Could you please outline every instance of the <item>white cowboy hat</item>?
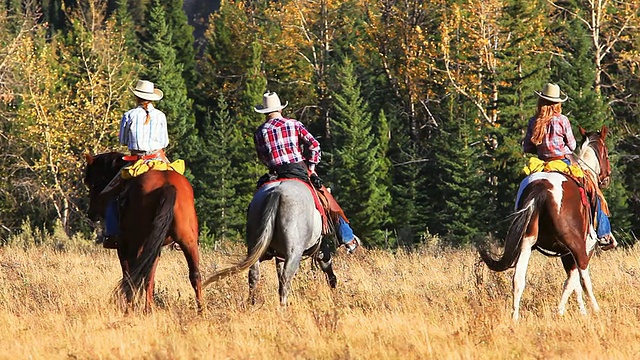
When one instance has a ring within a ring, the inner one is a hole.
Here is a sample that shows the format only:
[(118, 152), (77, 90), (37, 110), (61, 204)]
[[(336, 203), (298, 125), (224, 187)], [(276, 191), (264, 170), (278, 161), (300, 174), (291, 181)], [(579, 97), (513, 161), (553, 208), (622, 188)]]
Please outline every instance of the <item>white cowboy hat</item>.
[(130, 91), (136, 96), (144, 100), (157, 101), (163, 98), (163, 93), (160, 89), (154, 88), (154, 83), (146, 80), (139, 80), (137, 83), (135, 88), (129, 87)]
[(273, 112), (280, 111), (288, 105), (287, 101), (283, 106), (278, 96), (275, 92), (271, 92), (267, 91), (263, 96), (263, 105), (257, 105), (253, 108), (256, 112), (266, 114)]
[[(557, 103), (566, 101), (569, 98), (562, 91), (561, 93), (559, 85), (548, 83), (543, 86), (542, 92), (535, 92), (538, 96), (549, 101)], [(560, 98), (560, 94), (564, 94), (564, 98)]]

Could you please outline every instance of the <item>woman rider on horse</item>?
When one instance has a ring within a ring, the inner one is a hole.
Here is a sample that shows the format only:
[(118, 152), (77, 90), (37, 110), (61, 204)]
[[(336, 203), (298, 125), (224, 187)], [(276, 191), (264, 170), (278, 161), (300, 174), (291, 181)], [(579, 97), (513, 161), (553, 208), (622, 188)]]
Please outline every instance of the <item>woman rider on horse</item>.
[[(569, 99), (566, 95), (562, 98), (559, 86), (548, 82), (543, 88), (541, 92), (535, 92), (538, 96), (537, 111), (536, 115), (529, 120), (527, 131), (523, 145), (524, 152), (535, 154), (543, 161), (561, 160), (570, 165), (573, 161), (573, 152), (576, 148), (576, 142), (569, 119), (562, 113), (562, 103)], [(601, 201), (598, 197), (596, 210), (597, 224), (596, 232), (599, 244), (607, 250), (618, 245), (612, 233), (609, 219), (602, 208)]]

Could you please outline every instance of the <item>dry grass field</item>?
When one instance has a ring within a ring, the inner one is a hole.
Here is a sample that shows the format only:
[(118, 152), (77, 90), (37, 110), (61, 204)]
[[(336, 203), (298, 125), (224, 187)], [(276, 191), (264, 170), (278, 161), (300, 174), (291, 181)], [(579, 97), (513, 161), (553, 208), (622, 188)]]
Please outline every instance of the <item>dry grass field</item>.
[[(476, 266), (478, 255), (472, 250), (448, 250), (428, 248), (412, 252), (368, 251), (362, 248), (355, 254), (347, 256), (341, 248), (333, 260), (339, 283), (335, 291), (329, 288), (321, 271), (305, 260), (294, 280), (289, 306), (283, 310), (278, 304), (276, 275), (273, 263), (264, 263), (258, 305), (247, 304), (246, 272), (214, 283), (204, 291), (207, 308), (201, 316), (196, 314), (194, 297), (188, 281), (186, 264), (181, 252), (165, 248), (159, 263), (156, 287), (156, 307), (150, 315), (137, 311), (124, 315), (111, 300), (111, 294), (121, 275), (116, 253), (76, 239), (74, 245), (27, 247), (13, 245), (0, 248), (0, 359), (640, 359), (640, 299), (638, 293), (640, 270), (640, 248), (598, 253), (591, 263), (592, 278), (602, 311), (583, 316), (578, 313), (575, 297), (570, 300), (567, 314), (562, 317), (555, 314), (564, 276), (559, 259), (534, 254), (529, 268), (528, 283), (522, 302), (521, 320), (515, 324), (511, 319), (511, 270), (504, 273), (493, 273), (483, 266)], [(220, 251), (203, 252), (202, 270), (205, 277), (217, 266), (223, 266), (239, 259), (244, 249), (238, 247)]]

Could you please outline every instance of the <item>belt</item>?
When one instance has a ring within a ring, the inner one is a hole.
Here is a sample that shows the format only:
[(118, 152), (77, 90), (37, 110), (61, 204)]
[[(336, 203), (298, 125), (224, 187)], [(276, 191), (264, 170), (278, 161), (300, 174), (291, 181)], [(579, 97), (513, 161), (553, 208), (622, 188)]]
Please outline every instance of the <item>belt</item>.
[(562, 156), (549, 157), (543, 160), (546, 161), (562, 160), (566, 159), (567, 157), (566, 155), (562, 155)]
[(140, 152), (138, 153), (132, 152), (132, 154), (123, 156), (123, 160), (128, 161), (136, 161), (141, 159), (143, 160), (160, 159), (165, 160), (166, 156), (163, 149), (161, 149), (151, 153), (147, 152)]

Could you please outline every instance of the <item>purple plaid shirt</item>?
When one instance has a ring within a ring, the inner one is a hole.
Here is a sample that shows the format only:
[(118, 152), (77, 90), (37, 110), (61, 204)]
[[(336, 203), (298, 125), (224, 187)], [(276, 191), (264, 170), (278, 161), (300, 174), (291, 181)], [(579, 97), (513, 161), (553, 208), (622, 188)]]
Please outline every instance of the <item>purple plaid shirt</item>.
[(302, 152), (303, 144), (310, 153), (309, 157), (306, 161), (310, 164), (317, 164), (320, 159), (320, 146), (318, 142), (308, 131), (301, 122), (294, 119), (280, 118), (268, 120), (259, 126), (254, 136), (254, 141), (259, 159), (271, 170), (285, 163), (297, 163), (305, 160)]
[(523, 145), (523, 149), (525, 153), (536, 153), (541, 160), (546, 160), (571, 154), (576, 149), (576, 141), (572, 131), (572, 128), (568, 119), (565, 115), (555, 113), (547, 127), (541, 144), (536, 146), (531, 142), (531, 138), (536, 119), (535, 117), (530, 119)]

